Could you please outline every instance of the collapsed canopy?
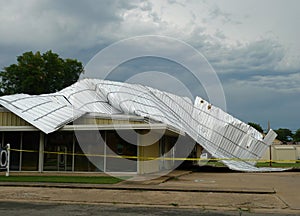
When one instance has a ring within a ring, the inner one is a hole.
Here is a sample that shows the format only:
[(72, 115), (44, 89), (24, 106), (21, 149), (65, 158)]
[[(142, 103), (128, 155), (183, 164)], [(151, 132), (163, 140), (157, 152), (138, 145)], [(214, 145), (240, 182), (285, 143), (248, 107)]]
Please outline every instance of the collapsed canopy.
[[(59, 129), (68, 123), (87, 113), (95, 113), (112, 115), (119, 114), (129, 114), (148, 118), (171, 126), (186, 133), (198, 143), (202, 145), (213, 157), (225, 159), (221, 161), (231, 169), (243, 171), (264, 171), (279, 170), (281, 169), (259, 168), (255, 167), (255, 160), (260, 159), (277, 135), (271, 130), (264, 139), (260, 133), (253, 128), (235, 118), (218, 108), (210, 105), (207, 101), (197, 97), (193, 103), (186, 98), (152, 88), (140, 85), (94, 79), (84, 79), (56, 93), (41, 95), (33, 95), (19, 94), (0, 97), (0, 104), (9, 110), (30, 123), (45, 133), (50, 133)], [(237, 160), (224, 160), (228, 158)]]

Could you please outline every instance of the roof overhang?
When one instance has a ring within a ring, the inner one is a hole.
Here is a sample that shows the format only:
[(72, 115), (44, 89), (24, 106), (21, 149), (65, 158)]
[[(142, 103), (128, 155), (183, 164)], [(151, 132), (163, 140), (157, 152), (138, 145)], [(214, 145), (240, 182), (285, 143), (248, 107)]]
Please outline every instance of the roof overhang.
[[(101, 131), (106, 130), (161, 130), (165, 131), (165, 134), (172, 136), (180, 135), (184, 136), (185, 134), (184, 132), (172, 127), (165, 124), (148, 124), (144, 123), (146, 124), (118, 124), (96, 125), (66, 125), (59, 130), (60, 131), (78, 131), (97, 130)], [(40, 131), (39, 129), (33, 126), (0, 126), (0, 131), (5, 132), (30, 131)]]
[(144, 123), (146, 124), (117, 124), (97, 125), (65, 125), (62, 129), (61, 127), (60, 131), (78, 131), (93, 130), (97, 130), (101, 131), (102, 130), (163, 130), (170, 135), (180, 135), (184, 136), (185, 134), (184, 132), (177, 129), (166, 124), (159, 124), (161, 123), (155, 124), (148, 124)]

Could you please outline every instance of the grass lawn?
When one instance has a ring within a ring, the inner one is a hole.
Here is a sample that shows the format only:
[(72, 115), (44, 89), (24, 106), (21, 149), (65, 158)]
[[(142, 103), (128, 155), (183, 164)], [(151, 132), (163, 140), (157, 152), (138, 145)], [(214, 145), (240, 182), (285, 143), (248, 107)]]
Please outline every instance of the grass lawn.
[(208, 166), (219, 167), (226, 167), (223, 163), (216, 161), (208, 161), (206, 165)]
[[(300, 168), (300, 163), (280, 163), (272, 162), (272, 167), (288, 168)], [(270, 163), (268, 162), (259, 162), (255, 165), (258, 167), (270, 167)]]
[[(289, 168), (300, 168), (300, 163), (279, 163), (273, 162), (272, 165), (272, 167)], [(216, 161), (210, 161), (205, 165), (216, 167), (226, 167), (223, 163)], [(268, 162), (258, 162), (256, 165), (256, 167), (270, 167), (270, 163)]]
[(61, 183), (74, 183), (95, 184), (114, 184), (122, 181), (127, 178), (126, 177), (122, 179), (117, 178), (109, 176), (90, 176), (92, 177), (84, 176), (10, 176), (8, 177), (4, 176), (0, 176), (0, 182), (40, 182)]

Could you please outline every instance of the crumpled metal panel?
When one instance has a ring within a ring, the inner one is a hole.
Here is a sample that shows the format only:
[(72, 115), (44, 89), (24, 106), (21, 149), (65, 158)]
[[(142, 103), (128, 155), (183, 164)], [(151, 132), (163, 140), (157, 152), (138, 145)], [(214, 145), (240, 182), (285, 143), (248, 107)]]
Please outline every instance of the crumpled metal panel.
[(271, 130), (264, 139), (258, 131), (204, 100), (198, 97), (193, 104), (189, 99), (141, 85), (116, 82), (94, 79), (84, 79), (54, 94), (36, 96), (32, 96), (21, 94), (0, 97), (0, 104), (41, 130), (46, 133), (57, 130), (64, 125), (86, 113), (118, 114), (122, 113), (144, 117), (167, 124), (186, 133), (198, 143), (202, 145), (213, 157), (224, 159), (220, 160), (231, 169), (242, 171), (280, 171), (285, 169), (263, 168), (259, 168), (255, 167), (256, 160), (260, 159), (277, 135)]
[(86, 113), (75, 109), (68, 103), (64, 97), (58, 96), (47, 95), (33, 96), (25, 94), (17, 94), (15, 95), (4, 96), (0, 97), (0, 104), (23, 119), (42, 131), (48, 134), (59, 129), (70, 122)]
[(105, 95), (101, 94), (101, 93), (93, 81), (89, 79), (85, 79), (72, 85), (71, 86), (64, 89), (57, 93), (65, 96), (75, 109), (78, 109), (87, 112), (93, 113), (114, 114), (118, 114), (122, 113), (122, 112), (109, 104)]
[(147, 117), (165, 123), (185, 132), (201, 145), (215, 158), (225, 158), (221, 161), (231, 169), (235, 170), (256, 172), (263, 171), (280, 171), (285, 169), (275, 168), (258, 168), (254, 166), (259, 158), (260, 159), (277, 135), (271, 129), (265, 141), (259, 132), (250, 126), (244, 123), (218, 108), (213, 106), (201, 98), (197, 97), (194, 104), (182, 97), (145, 86), (98, 80), (94, 80), (100, 90), (106, 97), (111, 105), (121, 110), (125, 113)]

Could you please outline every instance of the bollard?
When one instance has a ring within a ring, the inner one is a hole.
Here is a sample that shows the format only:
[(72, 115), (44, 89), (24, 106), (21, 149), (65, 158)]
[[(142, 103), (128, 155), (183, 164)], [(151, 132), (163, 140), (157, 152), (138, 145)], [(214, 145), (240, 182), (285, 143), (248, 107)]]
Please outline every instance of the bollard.
[(7, 147), (7, 164), (6, 169), (7, 167), (6, 176), (8, 177), (10, 173), (10, 144), (7, 144), (6, 149)]

